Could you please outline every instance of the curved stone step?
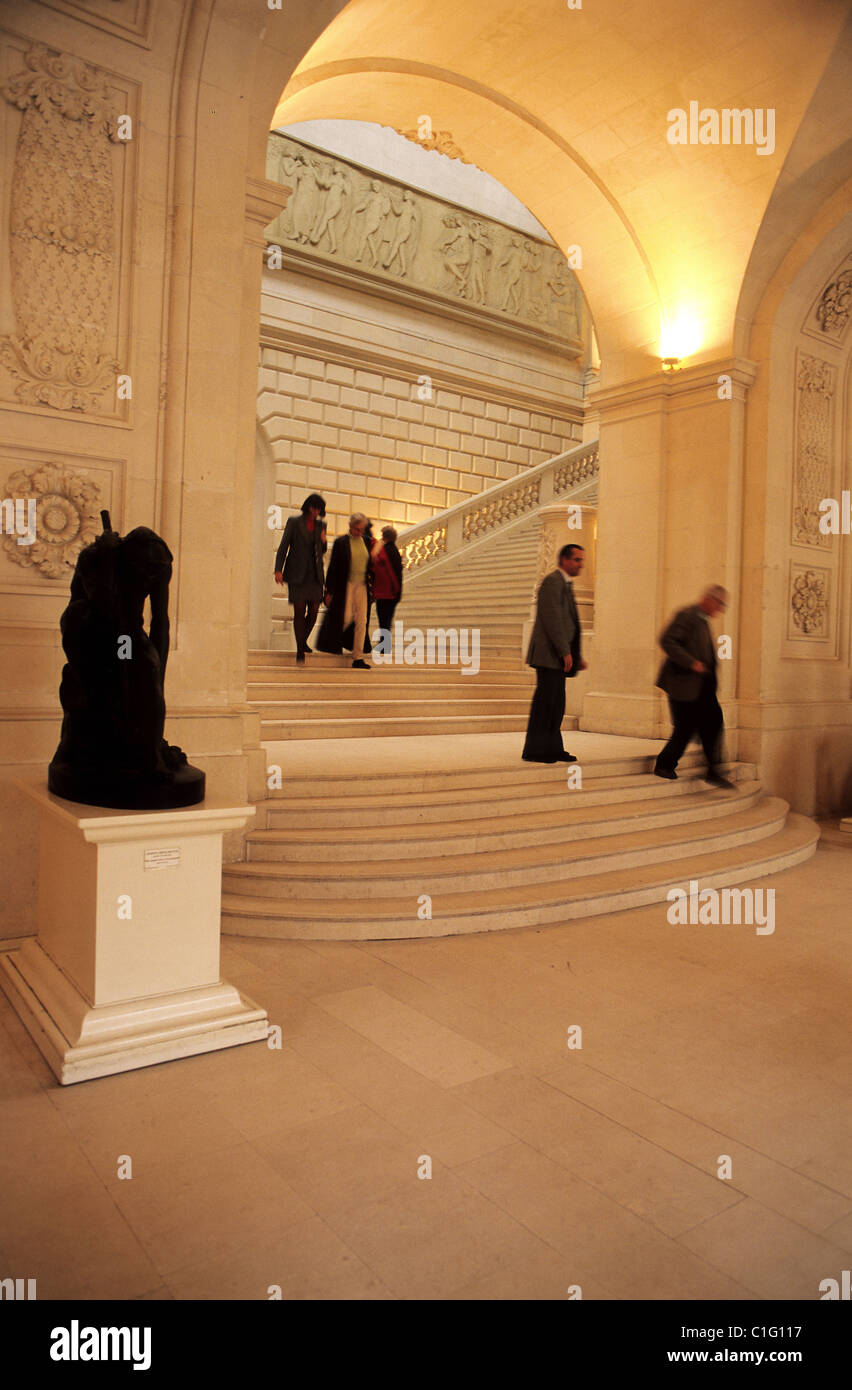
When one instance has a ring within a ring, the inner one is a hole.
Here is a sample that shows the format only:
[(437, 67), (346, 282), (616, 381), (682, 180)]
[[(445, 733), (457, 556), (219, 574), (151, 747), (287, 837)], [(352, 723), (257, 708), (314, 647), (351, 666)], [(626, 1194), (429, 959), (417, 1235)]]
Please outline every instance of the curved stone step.
[[(520, 759), (521, 745), (513, 745), (511, 762), (503, 769), (492, 765), (464, 767), (452, 771), (427, 766), (415, 771), (382, 771), (382, 785), (385, 796), (413, 793), (425, 803), (431, 798), (441, 798), (448, 792), (490, 789), (493, 800), (530, 791), (563, 792), (569, 764), (528, 764)], [(588, 763), (591, 774), (588, 784), (584, 781), (583, 797), (602, 794), (605, 799), (613, 789), (619, 794), (643, 796), (683, 794), (695, 789), (696, 780), (701, 778), (705, 764), (700, 752), (694, 747), (685, 753), (679, 764), (677, 781), (669, 782), (650, 776), (655, 754), (614, 754), (605, 758), (597, 756)], [(287, 771), (283, 788), (269, 791), (263, 806), (277, 813), (275, 802), (301, 796), (305, 804), (334, 797), (358, 797), (363, 791), (364, 775), (361, 769), (324, 774), (318, 791), (316, 772), (300, 765)], [(727, 777), (749, 780), (758, 776), (757, 770), (751, 763), (723, 764)], [(274, 753), (274, 743), (266, 751)]]
[[(485, 717), (475, 715), (444, 717), (370, 717), (341, 719), (334, 715), (325, 722), (313, 719), (261, 720), (261, 741), (283, 741), (313, 739), (369, 738), (413, 735), (478, 733), (482, 730)], [(488, 728), (493, 732), (521, 733), (526, 729), (528, 714), (527, 710), (514, 715), (487, 715)], [(577, 718), (565, 717), (563, 728), (577, 728)]]
[[(315, 888), (308, 902), (278, 902), (229, 893), (223, 896), (222, 931), (238, 935), (325, 940), (356, 940), (417, 938), (560, 923), (656, 902), (664, 905), (670, 888), (689, 889), (690, 881), (698, 881), (699, 888), (737, 886), (801, 862), (814, 854), (820, 829), (805, 817), (791, 814), (781, 831), (753, 843), (682, 859), (674, 866), (661, 862), (585, 876), (575, 881), (528, 884), (472, 893), (449, 893), (432, 896), (430, 920), (419, 918), (417, 898), (365, 899), (365, 895), (344, 900), (326, 899)], [(673, 926), (671, 931), (755, 931), (755, 926)]]
[[(459, 699), (461, 694), (467, 695), (468, 687), (475, 691), (477, 700), (531, 698), (533, 686), (525, 682), (487, 678), (483, 681), (480, 674), (462, 677), (458, 672), (453, 680), (435, 681), (421, 680), (414, 670), (410, 670), (411, 679), (404, 687), (405, 698), (434, 700)], [(266, 704), (278, 700), (323, 701), (352, 699), (354, 681), (359, 673), (343, 673), (342, 678), (320, 680), (307, 677), (300, 678), (306, 666), (292, 668), (300, 674), (294, 679), (281, 679), (277, 681), (249, 682), (247, 689), (249, 702), (256, 705)], [(374, 666), (375, 680), (361, 682), (357, 688), (358, 699), (374, 701), (398, 698), (403, 689), (383, 678), (384, 667)]]
[[(388, 847), (389, 854), (408, 840), (427, 840), (435, 835), (452, 846), (454, 838), (482, 837), (504, 827), (521, 835), (524, 830), (547, 831), (549, 826), (577, 827), (576, 834), (594, 834), (592, 828), (616, 819), (625, 827), (645, 816), (665, 817), (659, 821), (699, 819), (703, 816), (724, 815), (725, 809), (740, 808), (761, 793), (759, 780), (740, 780), (735, 792), (709, 790), (699, 777), (673, 784), (682, 791), (668, 791), (672, 784), (647, 777), (631, 777), (629, 787), (570, 790), (566, 784), (549, 790), (549, 795), (493, 796), (468, 802), (463, 793), (419, 805), (416, 798), (396, 796), (386, 805), (359, 806), (335, 796), (318, 801), (267, 807), (267, 827), (245, 835), (251, 858), (272, 858), (268, 853), (254, 856), (254, 847), (283, 847), (294, 834), (299, 845), (309, 840), (311, 830), (326, 831), (332, 821), (340, 827), (339, 853), (370, 841), (369, 831), (392, 825), (394, 843)], [(358, 824), (346, 824), (356, 816)]]
[[(777, 797), (758, 797), (743, 809), (684, 822), (670, 818), (624, 830), (606, 824), (607, 833), (568, 838), (555, 842), (487, 851), (477, 843), (468, 851), (451, 852), (434, 849), (432, 853), (403, 858), (342, 861), (339, 857), (323, 868), (322, 891), (325, 897), (343, 899), (368, 893), (373, 900), (408, 894), (414, 895), (485, 891), (515, 885), (537, 883), (544, 877), (551, 883), (610, 871), (734, 848), (777, 834), (784, 826), (789, 805)], [(225, 866), (223, 887), (237, 894), (308, 901), (316, 890), (316, 875), (312, 867), (306, 873), (304, 856), (296, 863), (253, 863)], [(322, 841), (317, 841), (316, 855), (322, 855)]]

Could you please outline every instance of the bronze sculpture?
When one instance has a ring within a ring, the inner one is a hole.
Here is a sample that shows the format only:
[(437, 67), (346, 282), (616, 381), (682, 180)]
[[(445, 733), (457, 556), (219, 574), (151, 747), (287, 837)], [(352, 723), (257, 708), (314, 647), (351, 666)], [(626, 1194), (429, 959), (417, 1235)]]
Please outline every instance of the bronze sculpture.
[[(172, 571), (172, 555), (164, 541), (147, 527), (137, 527), (123, 538), (111, 528), (109, 513), (102, 511), (103, 534), (80, 552), (71, 584), (71, 598), (59, 621), (66, 658), (59, 693), (64, 714), (60, 742), (48, 771), (48, 789), (55, 794), (84, 804), (134, 810), (154, 810), (196, 805), (205, 798), (205, 773), (187, 763), (186, 754), (164, 740), (165, 704), (163, 686), (169, 647), (168, 589)], [(151, 619), (147, 634), (144, 627), (145, 598), (150, 600)]]

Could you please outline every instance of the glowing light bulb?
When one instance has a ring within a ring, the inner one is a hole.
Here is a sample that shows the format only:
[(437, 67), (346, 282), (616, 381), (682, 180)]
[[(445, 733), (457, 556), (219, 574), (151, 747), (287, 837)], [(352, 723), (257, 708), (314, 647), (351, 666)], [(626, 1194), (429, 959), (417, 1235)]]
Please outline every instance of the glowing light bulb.
[(679, 361), (694, 354), (700, 345), (702, 337), (702, 327), (701, 322), (695, 312), (687, 308), (682, 308), (662, 326), (660, 348), (661, 358), (670, 362)]

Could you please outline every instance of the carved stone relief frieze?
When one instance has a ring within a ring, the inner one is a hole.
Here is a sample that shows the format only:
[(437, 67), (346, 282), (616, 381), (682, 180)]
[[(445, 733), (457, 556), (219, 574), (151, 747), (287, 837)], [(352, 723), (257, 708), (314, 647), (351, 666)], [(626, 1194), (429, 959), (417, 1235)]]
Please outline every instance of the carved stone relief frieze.
[(432, 294), (562, 341), (575, 355), (582, 347), (582, 295), (572, 270), (558, 248), (485, 217), (475, 215), (439, 199), (320, 152), (287, 136), (272, 134), (269, 142), (268, 175), (293, 189), (286, 209), (267, 231), (268, 241), (296, 254), (300, 261), (308, 254), (353, 270), (372, 282), (410, 287), (423, 295)]
[(852, 313), (852, 252), (844, 260), (822, 290), (811, 308), (803, 326), (805, 332), (833, 344), (840, 344), (844, 338)]
[(788, 638), (795, 639), (807, 638), (826, 641), (830, 635), (830, 596), (831, 574), (828, 568), (807, 567), (793, 563), (791, 567), (790, 580)]
[(805, 353), (800, 353), (797, 360), (796, 381), (797, 386), (793, 494), (792, 543), (828, 549), (831, 545), (831, 538), (820, 533), (820, 501), (831, 494), (833, 468), (832, 449), (836, 369), (832, 364)]
[(113, 165), (119, 140), (118, 117), (126, 109), (98, 69), (36, 43), (24, 54), (24, 67), (1, 86), (4, 99), (22, 113), (11, 178), (9, 248), (14, 331), (0, 338), (0, 361), (14, 381), (14, 397), (21, 403), (89, 413), (113, 413), (118, 370), (113, 309), (117, 266), (117, 220)]

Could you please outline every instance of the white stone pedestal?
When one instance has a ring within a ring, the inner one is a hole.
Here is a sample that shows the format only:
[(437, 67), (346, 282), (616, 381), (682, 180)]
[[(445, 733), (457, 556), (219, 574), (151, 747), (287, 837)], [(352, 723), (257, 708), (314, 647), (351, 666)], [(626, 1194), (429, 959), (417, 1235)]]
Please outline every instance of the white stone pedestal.
[(38, 936), (0, 958), (0, 984), (63, 1085), (267, 1037), (266, 1012), (220, 978), (221, 867), (223, 831), (243, 828), (255, 808), (207, 801), (196, 807), (171, 811), (129, 812), (88, 807), (56, 797), (34, 780), (18, 784), (38, 803), (41, 812)]

